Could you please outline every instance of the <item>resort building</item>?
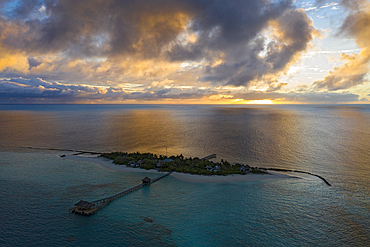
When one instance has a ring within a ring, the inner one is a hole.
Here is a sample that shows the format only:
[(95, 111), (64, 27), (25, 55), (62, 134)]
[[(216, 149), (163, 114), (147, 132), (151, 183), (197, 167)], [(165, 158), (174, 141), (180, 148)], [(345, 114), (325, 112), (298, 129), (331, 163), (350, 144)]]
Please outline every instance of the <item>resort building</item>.
[(146, 177), (143, 179), (142, 178), (142, 183), (145, 184), (149, 184), (151, 180), (150, 178)]
[(206, 170), (211, 171), (213, 170), (213, 167), (211, 165), (207, 165), (205, 168)]
[(221, 170), (221, 166), (217, 165), (213, 168), (214, 173), (215, 172), (217, 172)]
[(168, 162), (174, 161), (172, 160), (174, 159), (167, 158), (163, 160), (159, 160), (156, 165), (157, 169), (158, 168), (162, 167), (162, 165)]
[(239, 171), (240, 169), (240, 173), (241, 172), (249, 173), (250, 172), (250, 168), (252, 168), (248, 165), (243, 165), (243, 163), (240, 167)]

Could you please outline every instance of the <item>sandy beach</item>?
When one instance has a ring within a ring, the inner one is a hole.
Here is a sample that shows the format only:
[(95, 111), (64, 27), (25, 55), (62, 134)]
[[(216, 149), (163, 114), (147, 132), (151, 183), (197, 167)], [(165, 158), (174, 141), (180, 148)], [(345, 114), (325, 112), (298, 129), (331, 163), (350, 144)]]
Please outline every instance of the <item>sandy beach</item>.
[(89, 162), (98, 164), (107, 169), (115, 171), (126, 172), (133, 172), (154, 173), (163, 174), (167, 172), (158, 172), (157, 170), (151, 169), (153, 170), (148, 170), (137, 168), (127, 167), (123, 165), (117, 165), (112, 162), (114, 161), (101, 157), (88, 157), (73, 155), (68, 155), (63, 158), (78, 161)]
[[(252, 174), (250, 173), (245, 175), (237, 174), (230, 175), (226, 176), (218, 176), (216, 175), (212, 176), (196, 175), (183, 173), (173, 172), (171, 176), (180, 180), (191, 182), (212, 183), (223, 182), (246, 181), (256, 180), (273, 179), (278, 179), (299, 178), (299, 177), (276, 172), (269, 171), (269, 174)], [(68, 155), (62, 158), (78, 161), (89, 162), (98, 164), (107, 169), (115, 171), (126, 172), (135, 172), (152, 173), (163, 174), (167, 172), (159, 172), (156, 170), (148, 170), (137, 168), (133, 168), (114, 164), (111, 160), (100, 157), (88, 157), (80, 156)]]
[(226, 176), (216, 176), (218, 175), (211, 176), (197, 175), (182, 173), (174, 172), (170, 175), (180, 180), (191, 182), (215, 183), (220, 182), (224, 182), (245, 181), (257, 180), (272, 179), (280, 179), (295, 178), (299, 178), (294, 176), (269, 171), (269, 174), (251, 174), (251, 173), (243, 175), (239, 174), (234, 174)]

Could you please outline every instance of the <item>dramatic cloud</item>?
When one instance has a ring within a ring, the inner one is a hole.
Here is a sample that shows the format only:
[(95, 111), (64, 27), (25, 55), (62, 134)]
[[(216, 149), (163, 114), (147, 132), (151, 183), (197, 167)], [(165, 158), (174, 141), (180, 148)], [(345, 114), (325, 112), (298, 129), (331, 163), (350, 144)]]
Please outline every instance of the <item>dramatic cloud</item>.
[[(282, 99), (281, 94), (293, 90), (288, 77), (292, 76), (291, 69), (313, 45), (314, 38), (320, 36), (311, 19), (303, 9), (314, 8), (308, 1), (298, 8), (298, 1), (287, 0), (103, 0), (0, 0), (0, 102), (66, 102), (70, 103), (146, 101), (187, 100), (238, 100), (237, 93), (250, 93), (257, 97), (256, 91), (262, 91), (272, 99), (275, 93)], [(349, 13), (341, 28), (342, 33), (355, 38), (357, 45), (363, 49), (360, 54), (342, 55), (345, 64), (334, 69), (324, 78), (315, 82), (311, 88), (322, 90), (347, 89), (364, 82), (369, 68), (369, 44), (368, 11), (361, 0), (343, 0), (338, 2), (318, 1), (315, 11), (329, 11), (335, 8), (346, 9)], [(292, 93), (284, 99), (294, 101), (314, 98), (311, 94), (305, 97), (301, 91), (296, 98)], [(336, 96), (319, 94), (326, 101), (332, 102)]]
[(317, 34), (306, 14), (303, 10), (290, 10), (285, 12), (278, 19), (270, 20), (268, 26), (271, 30), (270, 42), (265, 45), (267, 37), (259, 35), (249, 42), (247, 47), (233, 48), (234, 50), (226, 55), (224, 60), (220, 65), (207, 67), (207, 76), (203, 77), (202, 80), (210, 80), (216, 82), (226, 82), (226, 84), (238, 86), (245, 85), (261, 80), (269, 83), (276, 83), (276, 77), (286, 70), (288, 65), (295, 62), (300, 56), (302, 52), (306, 50), (309, 42), (313, 39), (313, 35)]
[(365, 1), (343, 1), (343, 4), (351, 9), (350, 13), (346, 18), (340, 30), (340, 35), (344, 34), (354, 38), (357, 45), (362, 49), (360, 53), (348, 55), (343, 53), (342, 55), (343, 65), (337, 67), (321, 80), (315, 81), (313, 85), (318, 89), (325, 89), (333, 91), (335, 90), (348, 89), (368, 81), (366, 77), (370, 69), (370, 4)]
[(138, 91), (132, 91), (114, 87), (100, 87), (67, 85), (56, 82), (49, 82), (42, 79), (27, 79), (6, 79), (0, 80), (0, 101), (4, 103), (89, 103), (146, 102), (156, 102), (165, 100), (170, 103), (175, 102), (189, 101), (196, 100), (195, 103), (200, 100), (211, 102), (222, 99), (228, 102), (237, 102), (241, 100), (250, 101), (256, 101), (269, 99), (284, 102), (323, 103), (340, 103), (353, 102), (358, 100), (359, 96), (355, 94), (345, 93), (321, 93), (305, 92), (299, 93), (291, 92), (287, 93), (265, 92), (254, 92), (244, 93), (232, 92), (221, 88), (215, 89), (204, 89), (197, 87), (178, 87), (167, 81), (154, 83), (148, 87), (143, 87)]
[[(315, 31), (305, 12), (295, 9), (291, 0), (270, 1), (238, 0), (223, 1), (191, 0), (141, 0), (137, 1), (99, 0), (79, 1), (69, 0), (35, 1), (21, 1), (15, 6), (4, 11), (0, 20), (0, 51), (7, 60), (0, 63), (0, 69), (7, 73), (14, 71), (24, 74), (53, 75), (71, 74), (65, 64), (81, 60), (85, 63), (83, 69), (74, 72), (81, 79), (103, 79), (98, 69), (104, 67), (107, 80), (113, 81), (117, 74), (121, 75), (120, 80), (137, 72), (151, 68), (160, 61), (165, 67), (145, 74), (147, 77), (174, 73), (183, 62), (202, 62), (200, 81), (210, 81), (218, 84), (247, 85), (252, 81), (275, 77), (285, 70), (290, 63), (294, 63), (301, 53), (305, 51)], [(21, 67), (14, 66), (19, 60), (23, 60)]]

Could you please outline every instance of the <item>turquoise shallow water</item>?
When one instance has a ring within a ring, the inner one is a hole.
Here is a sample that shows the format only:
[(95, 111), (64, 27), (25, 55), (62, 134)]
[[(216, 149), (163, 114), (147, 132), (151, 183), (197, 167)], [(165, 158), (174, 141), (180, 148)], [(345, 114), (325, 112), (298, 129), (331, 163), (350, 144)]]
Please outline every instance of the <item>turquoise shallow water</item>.
[[(370, 246), (370, 106), (273, 106), (241, 107), (219, 106), (169, 106), (43, 105), (0, 105), (0, 246), (100, 246), (104, 245), (135, 246)], [(125, 173), (106, 170), (97, 164), (62, 159), (58, 156), (64, 152), (29, 149), (25, 147), (59, 148), (98, 151), (149, 151), (164, 155), (167, 149), (170, 154), (183, 154), (187, 156), (204, 156), (216, 152), (219, 159), (247, 163), (254, 166), (296, 169), (318, 174), (326, 178), (333, 186), (329, 187), (316, 177), (300, 175), (302, 179), (290, 179), (221, 183), (189, 183), (170, 177), (114, 201), (97, 214), (88, 218), (68, 213), (68, 209), (81, 199), (94, 200), (114, 194), (138, 184), (144, 176), (156, 176), (143, 173)], [(146, 216), (152, 219), (153, 223), (145, 221)]]
[[(94, 216), (84, 217), (68, 213), (68, 208), (81, 199), (91, 200), (114, 194), (139, 183), (144, 176), (158, 176), (157, 174), (135, 173), (125, 173), (106, 170), (97, 164), (61, 159), (55, 154), (2, 152), (0, 160), (1, 168), (0, 177), (2, 185), (1, 201), (2, 219), (0, 226), (0, 246), (95, 246), (110, 245), (133, 246), (227, 246), (288, 246), (344, 246), (349, 245), (364, 246), (369, 243), (369, 229), (367, 224), (370, 216), (368, 208), (354, 205), (349, 198), (335, 188), (324, 185), (320, 180), (310, 177), (299, 179), (290, 179), (221, 183), (193, 183), (185, 182), (169, 177), (114, 201)], [(154, 220), (152, 224), (143, 220), (147, 217)], [(363, 202), (368, 205), (368, 198)]]

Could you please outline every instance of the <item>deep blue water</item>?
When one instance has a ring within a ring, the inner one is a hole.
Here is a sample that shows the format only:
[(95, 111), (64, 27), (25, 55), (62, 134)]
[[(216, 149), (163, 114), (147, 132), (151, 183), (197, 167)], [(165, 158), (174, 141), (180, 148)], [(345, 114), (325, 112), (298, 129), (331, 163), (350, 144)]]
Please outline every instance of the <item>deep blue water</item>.
[[(109, 245), (132, 246), (361, 246), (370, 245), (370, 107), (365, 105), (355, 106), (262, 106), (250, 107), (212, 106), (72, 105), (0, 105), (0, 207), (1, 211), (0, 234), (0, 246), (96, 246)], [(204, 156), (216, 152), (219, 159), (247, 163), (254, 166), (298, 169), (318, 174), (326, 178), (333, 186), (329, 187), (316, 177), (300, 175), (301, 179), (290, 179), (219, 183), (189, 183), (170, 177), (118, 199), (90, 218), (68, 213), (68, 209), (80, 199), (93, 200), (113, 194), (138, 184), (144, 176), (157, 176), (152, 174), (109, 171), (95, 164), (62, 159), (58, 156), (64, 152), (29, 149), (24, 147), (58, 148), (97, 151), (147, 151), (163, 154), (183, 154), (187, 156)], [(145, 216), (153, 219), (153, 223), (144, 221)]]

